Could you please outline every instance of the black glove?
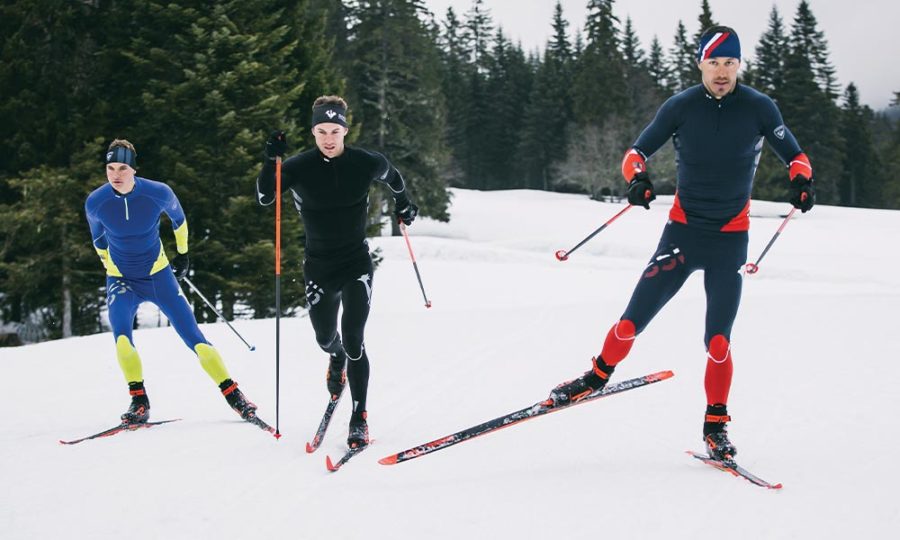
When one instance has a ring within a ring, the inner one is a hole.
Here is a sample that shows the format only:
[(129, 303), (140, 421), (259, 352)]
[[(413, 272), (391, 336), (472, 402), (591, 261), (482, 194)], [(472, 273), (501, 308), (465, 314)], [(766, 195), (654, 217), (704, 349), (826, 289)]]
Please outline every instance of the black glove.
[(656, 198), (654, 192), (653, 186), (647, 173), (643, 171), (638, 173), (634, 176), (627, 189), (627, 199), (630, 204), (643, 207), (649, 210), (649, 203)]
[(179, 280), (186, 278), (190, 269), (190, 260), (188, 254), (184, 253), (185, 254), (177, 254), (170, 263), (175, 277)]
[(284, 131), (278, 130), (274, 130), (270, 134), (267, 140), (265, 148), (265, 154), (268, 159), (274, 160), (278, 157), (284, 157), (287, 147), (286, 136)]
[(400, 201), (395, 204), (394, 215), (408, 227), (415, 219), (418, 214), (418, 207), (414, 204), (408, 201)]
[(800, 209), (803, 214), (808, 211), (815, 205), (815, 188), (812, 180), (800, 175), (791, 181), (791, 194), (790, 202), (795, 208)]

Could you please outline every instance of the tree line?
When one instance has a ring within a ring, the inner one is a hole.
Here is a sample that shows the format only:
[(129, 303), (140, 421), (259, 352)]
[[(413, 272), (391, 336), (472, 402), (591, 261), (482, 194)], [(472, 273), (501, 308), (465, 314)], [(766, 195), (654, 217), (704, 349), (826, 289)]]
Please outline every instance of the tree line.
[[(309, 107), (319, 94), (342, 94), (351, 103), (351, 143), (385, 153), (404, 175), (424, 216), (450, 220), (449, 185), (483, 190), (524, 188), (585, 193), (595, 197), (621, 194), (624, 186), (618, 171), (622, 154), (666, 98), (700, 81), (694, 58), (699, 31), (717, 22), (706, 0), (700, 2), (696, 34), (677, 20), (674, 43), (665, 46), (656, 38), (644, 49), (630, 18), (620, 19), (613, 0), (587, 0), (587, 20), (573, 27), (558, 2), (549, 24), (554, 33), (542, 51), (527, 51), (508, 37), (479, 0), (464, 13), (431, 14), (423, 0), (178, 0), (9, 0), (0, 9), (0, 319), (33, 330), (32, 340), (101, 332), (105, 297), (101, 268), (92, 247), (82, 205), (88, 193), (105, 182), (102, 157), (110, 139), (127, 138), (137, 145), (139, 175), (171, 184), (181, 200), (190, 224), (193, 280), (228, 318), (273, 316), (273, 211), (256, 205), (254, 185), (266, 132), (277, 127), (287, 131), (291, 152), (312, 147)], [(895, 119), (860, 104), (856, 86), (839, 87), (825, 37), (805, 0), (788, 23), (773, 6), (766, 31), (755, 45), (743, 34), (745, 62), (740, 80), (772, 95), (814, 166), (820, 203), (900, 209), (900, 130)], [(303, 307), (302, 226), (287, 205), (283, 217), (284, 306), (289, 312)], [(784, 199), (787, 181), (783, 165), (764, 150), (754, 189), (755, 198)], [(660, 193), (674, 190), (674, 150), (667, 144), (652, 161), (652, 173)], [(384, 192), (372, 190), (373, 232), (388, 212)], [(216, 316), (199, 303), (194, 307), (199, 321), (212, 321)], [(164, 222), (162, 237), (170, 254), (174, 244)]]

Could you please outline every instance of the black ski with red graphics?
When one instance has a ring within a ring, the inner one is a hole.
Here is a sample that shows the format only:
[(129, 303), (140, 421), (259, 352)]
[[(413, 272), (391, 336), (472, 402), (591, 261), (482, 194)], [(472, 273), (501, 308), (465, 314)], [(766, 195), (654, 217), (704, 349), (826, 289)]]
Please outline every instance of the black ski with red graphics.
[(555, 412), (577, 405), (665, 380), (673, 376), (673, 371), (663, 371), (615, 383), (608, 384), (601, 391), (593, 393), (576, 402), (560, 406), (554, 406), (549, 399), (537, 403), (531, 406), (435, 440), (383, 458), (378, 462), (384, 465), (391, 465), (407, 461), (492, 432), (547, 414)]

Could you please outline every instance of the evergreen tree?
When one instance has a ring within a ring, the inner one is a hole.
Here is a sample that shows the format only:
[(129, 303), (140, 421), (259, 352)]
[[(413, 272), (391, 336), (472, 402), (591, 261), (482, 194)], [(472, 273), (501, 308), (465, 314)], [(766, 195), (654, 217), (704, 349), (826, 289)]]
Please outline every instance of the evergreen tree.
[(468, 77), (465, 86), (457, 89), (464, 97), (468, 105), (468, 113), (463, 119), (465, 144), (463, 165), (464, 185), (476, 189), (488, 189), (489, 159), (486, 149), (490, 143), (488, 135), (484, 129), (483, 122), (491, 113), (493, 99), (488, 92), (487, 72), (493, 36), (493, 23), (489, 10), (485, 7), (482, 0), (473, 0), (472, 8), (467, 12), (464, 24), (464, 32), (470, 67), (467, 71)]
[[(824, 89), (820, 87), (814, 67), (819, 53), (810, 46), (809, 36), (820, 34), (814, 26), (803, 29), (797, 28), (808, 23), (812, 15), (801, 1), (790, 36), (785, 62), (784, 87), (778, 92), (779, 103), (786, 125), (793, 131), (806, 154), (810, 157), (817, 185), (817, 200), (824, 204), (834, 204), (840, 202), (837, 187), (841, 175), (844, 150), (844, 142), (839, 133), (840, 111)], [(783, 179), (772, 179), (780, 185), (787, 186)]]
[(779, 91), (784, 85), (784, 59), (787, 48), (787, 39), (784, 32), (783, 23), (777, 7), (773, 5), (770, 15), (767, 29), (762, 35), (756, 49), (754, 76), (751, 84), (777, 101)]
[(613, 13), (614, 0), (590, 0), (588, 4), (588, 15), (585, 27), (587, 35), (587, 43), (577, 62), (573, 88), (574, 109), (577, 122), (582, 125), (591, 124), (601, 126), (616, 113), (627, 110), (630, 105), (623, 84), (625, 76), (624, 63), (620, 50), (618, 30), (616, 26), (618, 19)]
[(463, 173), (467, 159), (465, 134), (467, 125), (466, 119), (470, 116), (470, 104), (465, 93), (459, 90), (467, 87), (467, 82), (472, 76), (470, 63), (468, 63), (466, 41), (463, 34), (463, 28), (452, 7), (447, 10), (440, 35), (442, 90), (446, 105), (446, 124), (444, 135), (451, 153), (451, 161), (447, 177), (450, 185), (464, 185), (465, 179)]
[(846, 144), (846, 152), (843, 163), (843, 172), (839, 186), (840, 204), (847, 206), (878, 206), (881, 202), (880, 192), (884, 182), (883, 173), (884, 169), (874, 146), (871, 129), (874, 115), (870, 108), (859, 103), (859, 96), (855, 84), (849, 83), (844, 96), (845, 103), (842, 112), (840, 133)]
[[(226, 317), (234, 316), (235, 305), (250, 306), (249, 316), (272, 316), (271, 258), (261, 254), (272, 249), (273, 227), (269, 212), (256, 206), (253, 181), (261, 165), (260, 151), (267, 130), (280, 126), (290, 134), (292, 145), (304, 141), (299, 119), (307, 119), (312, 98), (334, 82), (322, 80), (324, 72), (307, 68), (322, 68), (328, 59), (321, 56), (328, 49), (320, 26), (307, 19), (305, 0), (286, 5), (275, 0), (247, 3), (236, 0), (218, 3), (210, 9), (204, 2), (158, 5), (148, 2), (132, 10), (135, 27), (128, 56), (136, 73), (147, 82), (140, 100), (144, 114), (133, 130), (139, 135), (133, 140), (144, 157), (149, 177), (169, 183), (181, 199), (190, 227), (194, 281), (207, 297), (218, 300)], [(284, 236), (282, 260), (285, 268), (298, 268), (302, 260), (301, 247), (290, 232), (300, 229), (295, 212), (282, 212)], [(294, 280), (285, 283), (283, 305), (288, 311), (304, 303), (303, 284)], [(200, 303), (194, 303), (197, 319), (213, 321), (216, 316)], [(240, 219), (247, 215), (258, 215), (258, 219)]]
[(810, 62), (817, 84), (831, 101), (835, 101), (840, 93), (840, 87), (836, 79), (835, 70), (830, 61), (827, 42), (822, 31), (817, 29), (817, 21), (811, 10), (807, 0), (802, 0), (798, 6), (790, 36), (791, 46), (798, 50), (804, 50)]
[[(423, 215), (446, 220), (449, 200), (444, 173), (448, 159), (448, 151), (443, 137), (445, 108), (441, 88), (440, 56), (431, 31), (422, 20), (426, 10), (421, 0), (360, 0), (353, 8), (355, 23), (350, 29), (351, 56), (354, 60), (349, 83), (355, 90), (355, 103), (351, 105), (362, 128), (360, 142), (362, 146), (384, 153), (400, 171)], [(377, 201), (389, 197), (382, 188), (372, 193)], [(395, 221), (391, 220), (395, 235), (399, 233)]]
[(549, 190), (553, 184), (552, 163), (564, 160), (569, 131), (566, 127), (573, 122), (572, 102), (570, 93), (572, 76), (573, 50), (567, 34), (568, 21), (564, 18), (561, 4), (558, 0), (555, 8), (552, 25), (554, 31), (552, 39), (548, 43), (543, 61), (537, 66), (534, 83), (525, 114), (524, 132), (518, 150), (525, 167), (526, 187)]
[(675, 92), (680, 92), (699, 83), (700, 79), (696, 61), (696, 48), (688, 38), (686, 28), (683, 23), (679, 20), (676, 30), (673, 48), (671, 50), (669, 55), (670, 63), (670, 68), (672, 75), (672, 87)]
[(665, 94), (670, 95), (674, 92), (674, 87), (673, 74), (671, 70), (671, 65), (664, 52), (657, 36), (655, 34), (651, 43), (646, 63), (647, 67), (647, 71), (654, 83), (657, 89), (661, 91)]
[(521, 112), (527, 109), (534, 75), (521, 47), (512, 45), (503, 34), (502, 29), (498, 27), (487, 71), (487, 94), (493, 97), (490, 104), (491, 112), (483, 121), (483, 127), (487, 140), (484, 149), (487, 159), (486, 181), (487, 187), (494, 189), (524, 188), (524, 174), (522, 162), (515, 153), (522, 139), (525, 116)]
[(698, 24), (699, 22), (698, 30), (694, 36), (694, 47), (695, 51), (699, 46), (700, 38), (705, 30), (718, 24), (713, 18), (710, 6), (708, 0), (702, 0), (701, 7), (701, 12), (698, 18)]
[(492, 45), (493, 23), (489, 9), (484, 6), (484, 0), (473, 0), (472, 6), (466, 15), (465, 31), (470, 57), (470, 61), (481, 74), (487, 70), (487, 63)]

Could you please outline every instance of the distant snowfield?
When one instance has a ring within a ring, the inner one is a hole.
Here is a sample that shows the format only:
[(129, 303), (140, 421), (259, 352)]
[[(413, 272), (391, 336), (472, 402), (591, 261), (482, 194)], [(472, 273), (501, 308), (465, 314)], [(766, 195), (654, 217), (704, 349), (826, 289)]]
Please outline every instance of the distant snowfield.
[[(475, 538), (850, 538), (887, 537), (900, 527), (900, 467), (892, 455), (900, 440), (900, 334), (897, 330), (900, 212), (819, 207), (791, 221), (754, 276), (745, 280), (742, 306), (733, 334), (735, 373), (731, 395), (732, 433), (742, 464), (765, 479), (785, 483), (781, 492), (770, 492), (702, 465), (684, 454), (685, 449), (699, 449), (704, 408), (703, 289), (699, 272), (651, 324), (614, 375), (616, 380), (672, 368), (674, 379), (542, 418), (393, 467), (378, 465), (379, 458), (536, 402), (558, 383), (582, 373), (624, 307), (664, 225), (672, 198), (660, 197), (649, 212), (635, 207), (562, 264), (552, 254), (570, 248), (622, 207), (577, 196), (528, 191), (475, 192), (455, 189), (450, 224), (419, 220), (409, 230), (432, 308), (426, 310), (402, 238), (376, 237), (385, 259), (377, 273), (366, 343), (373, 366), (369, 396), (370, 430), (377, 443), (333, 475), (324, 470), (325, 454), (338, 455), (345, 444), (350, 401), (346, 395), (320, 451), (308, 456), (304, 451), (325, 407), (324, 358), (306, 317), (282, 319), (280, 427), (284, 437), (279, 441), (238, 419), (171, 328), (139, 330), (135, 335), (155, 419), (184, 418), (182, 422), (67, 447), (57, 444), (114, 425), (129, 401), (109, 333), (2, 350), (0, 365), (0, 539), (53, 538), (293, 538), (302, 539)], [(235, 321), (234, 325), (258, 350), (250, 353), (223, 323), (202, 327), (264, 419), (275, 425), (275, 321)], [(787, 203), (753, 202), (750, 255), (754, 261), (790, 208)]]

